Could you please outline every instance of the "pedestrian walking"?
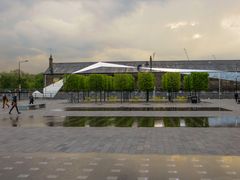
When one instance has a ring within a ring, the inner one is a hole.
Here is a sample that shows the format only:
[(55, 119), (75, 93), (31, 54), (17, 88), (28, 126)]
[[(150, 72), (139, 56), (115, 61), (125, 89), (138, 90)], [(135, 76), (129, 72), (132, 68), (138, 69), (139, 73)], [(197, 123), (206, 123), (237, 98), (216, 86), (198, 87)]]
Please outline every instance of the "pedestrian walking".
[(33, 95), (30, 95), (29, 98), (29, 104), (34, 104), (34, 99)]
[(238, 102), (238, 94), (237, 91), (234, 95), (236, 102)]
[(9, 112), (10, 115), (12, 111), (15, 107), (17, 112), (19, 114), (21, 114), (18, 109), (17, 102), (17, 97), (15, 94), (12, 98), (12, 106)]
[(3, 108), (4, 110), (6, 105), (9, 109), (8, 99), (5, 93), (2, 98), (3, 105), (2, 109)]

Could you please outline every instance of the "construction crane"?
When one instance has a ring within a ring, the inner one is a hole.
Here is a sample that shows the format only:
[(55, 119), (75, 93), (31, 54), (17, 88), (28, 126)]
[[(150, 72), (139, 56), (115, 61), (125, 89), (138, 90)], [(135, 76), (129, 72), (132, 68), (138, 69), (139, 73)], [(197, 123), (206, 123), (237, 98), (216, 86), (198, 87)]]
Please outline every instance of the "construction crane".
[(188, 53), (186, 48), (184, 48), (184, 51), (186, 56), (189, 62), (189, 59), (190, 61)]
[(216, 60), (216, 56), (213, 54), (212, 56), (214, 60)]

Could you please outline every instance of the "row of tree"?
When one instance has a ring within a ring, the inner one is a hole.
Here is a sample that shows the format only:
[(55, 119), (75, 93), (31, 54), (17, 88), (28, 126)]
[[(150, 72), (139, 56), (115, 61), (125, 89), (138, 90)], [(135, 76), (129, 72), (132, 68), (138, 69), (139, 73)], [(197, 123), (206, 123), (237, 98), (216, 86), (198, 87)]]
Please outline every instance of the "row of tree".
[(21, 76), (20, 81), (22, 82), (19, 82), (19, 77), (18, 79), (19, 74), (18, 70), (13, 70), (15, 71), (0, 73), (0, 91), (13, 91), (19, 88), (19, 83), (21, 83), (21, 86), (22, 90), (31, 90), (42, 89), (44, 85), (43, 74), (30, 74), (22, 72), (21, 71)]
[[(146, 92), (146, 101), (149, 102), (149, 92), (153, 91), (156, 85), (155, 77), (153, 73), (142, 72), (138, 73), (137, 82), (132, 74), (116, 74), (113, 76), (104, 75), (100, 74), (92, 74), (87, 76), (74, 74), (69, 75), (65, 75), (64, 80), (64, 91), (71, 92), (78, 92), (78, 100), (79, 98), (79, 92), (82, 92), (84, 101), (86, 95), (89, 96), (89, 92), (94, 91), (95, 93), (95, 98), (97, 102), (99, 96), (100, 101), (108, 99), (109, 95), (109, 92), (114, 91), (119, 91), (121, 94), (121, 102), (128, 100), (132, 91), (137, 90)], [(195, 72), (188, 75), (184, 75), (183, 84), (185, 90), (191, 92), (191, 91), (196, 92), (202, 91), (208, 89), (208, 73), (203, 73)], [(162, 77), (162, 86), (164, 90), (168, 92), (169, 96), (169, 100), (172, 101), (173, 93), (179, 91), (182, 85), (181, 82), (182, 82), (180, 73), (165, 73)]]
[(85, 95), (89, 96), (89, 91), (94, 91), (95, 93), (95, 98), (97, 102), (98, 96), (99, 93), (100, 101), (102, 101), (102, 93), (104, 96), (104, 101), (109, 98), (109, 92), (114, 91), (120, 91), (121, 93), (121, 101), (127, 99), (123, 95), (124, 92), (128, 92), (128, 94), (135, 89), (135, 84), (133, 76), (129, 74), (116, 74), (114, 77), (105, 75), (98, 74), (94, 74), (87, 76), (73, 74), (71, 75), (65, 75), (64, 80), (64, 90), (68, 92), (78, 92), (78, 97), (80, 92), (84, 93), (83, 94), (83, 99), (85, 99)]
[[(209, 74), (205, 72), (192, 72), (191, 74), (185, 75), (184, 74), (183, 85), (184, 90), (189, 92), (191, 97), (192, 93), (193, 92), (194, 92), (194, 96), (200, 96), (200, 92), (208, 90), (209, 78)], [(168, 95), (169, 101), (172, 101), (173, 96), (174, 92), (178, 92), (181, 88), (182, 86), (181, 82), (181, 77), (180, 73), (165, 73), (162, 78), (162, 85), (164, 90), (168, 92)]]

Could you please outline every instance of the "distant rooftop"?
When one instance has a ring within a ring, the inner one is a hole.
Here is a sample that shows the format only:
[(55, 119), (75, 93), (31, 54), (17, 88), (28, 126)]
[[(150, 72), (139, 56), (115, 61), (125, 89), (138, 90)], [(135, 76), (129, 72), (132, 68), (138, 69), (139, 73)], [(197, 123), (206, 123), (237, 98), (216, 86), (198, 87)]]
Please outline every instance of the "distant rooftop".
[[(166, 61), (168, 60), (156, 61), (155, 60), (152, 62), (152, 66), (156, 68), (169, 68), (190, 69), (203, 69), (214, 70), (227, 71), (231, 72), (240, 71), (240, 60), (189, 60), (191, 61), (184, 60), (170, 61), (172, 60)], [(96, 63), (98, 62), (74, 62), (64, 63), (58, 62), (60, 63), (53, 63), (53, 73), (56, 74), (70, 74), (74, 72), (87, 67)], [(132, 72), (136, 72), (136, 69), (132, 69), (120, 68), (107, 68), (104, 67), (96, 69), (84, 72), (87, 73), (111, 73)], [(150, 61), (101, 61), (111, 63), (137, 67), (139, 65), (146, 66), (146, 62), (150, 63), (148, 62)], [(45, 72), (45, 74), (50, 74), (50, 69), (48, 68)]]

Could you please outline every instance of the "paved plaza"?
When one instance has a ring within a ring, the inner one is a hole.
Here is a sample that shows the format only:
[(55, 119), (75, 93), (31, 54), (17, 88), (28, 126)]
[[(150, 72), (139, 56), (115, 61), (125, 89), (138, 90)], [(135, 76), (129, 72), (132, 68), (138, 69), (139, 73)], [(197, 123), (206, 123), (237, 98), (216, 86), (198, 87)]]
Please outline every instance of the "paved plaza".
[[(235, 104), (233, 100), (222, 100), (220, 107), (228, 109), (231, 111), (168, 111), (155, 111), (139, 112), (129, 111), (125, 112), (121, 111), (63, 111), (67, 107), (159, 107), (187, 107), (191, 106), (198, 107), (218, 107), (220, 101), (216, 100), (207, 100), (200, 104), (172, 103), (152, 103), (147, 104), (143, 103), (111, 104), (70, 104), (63, 100), (38, 100), (37, 103), (46, 103), (46, 109), (30, 110), (22, 110), (22, 114), (18, 115), (15, 112), (10, 116), (7, 110), (0, 110), (0, 179), (6, 180), (17, 179), (32, 179), (36, 180), (49, 179), (61, 179), (118, 180), (156, 180), (160, 179), (175, 180), (190, 179), (195, 180), (240, 180), (240, 133), (239, 128), (120, 128), (112, 127), (90, 128), (51, 127), (41, 126), (43, 120), (40, 119), (44, 116), (57, 118), (68, 116), (168, 116), (203, 116), (207, 117), (212, 116), (240, 116), (239, 105)], [(19, 124), (30, 124), (30, 127), (11, 127), (15, 118), (19, 119)], [(20, 106), (26, 105), (28, 101), (21, 101)]]
[(156, 128), (78, 128), (47, 127), (37, 128), (0, 128), (0, 153), (10, 152), (15, 153), (22, 152), (26, 153), (43, 152), (48, 152), (83, 153), (87, 152), (106, 153), (147, 154), (165, 154), (172, 155), (179, 154), (184, 155), (193, 154), (216, 155), (240, 155), (240, 133), (239, 128)]
[(32, 179), (36, 180), (55, 179), (65, 180), (68, 179), (72, 179), (108, 180), (156, 180), (160, 179), (173, 180), (187, 179), (196, 180), (211, 180), (215, 179), (228, 180), (239, 180), (240, 168), (239, 170), (240, 158), (238, 157), (230, 156), (226, 157), (222, 156), (180, 156), (140, 155), (112, 154), (98, 154), (93, 153), (77, 154), (60, 154), (62, 153), (47, 154), (43, 153), (39, 154), (14, 154), (0, 155), (0, 178), (9, 180), (22, 179)]

